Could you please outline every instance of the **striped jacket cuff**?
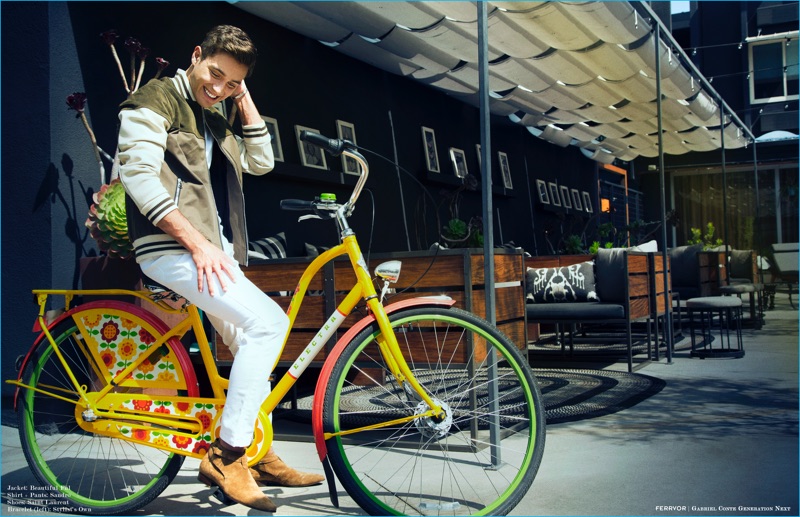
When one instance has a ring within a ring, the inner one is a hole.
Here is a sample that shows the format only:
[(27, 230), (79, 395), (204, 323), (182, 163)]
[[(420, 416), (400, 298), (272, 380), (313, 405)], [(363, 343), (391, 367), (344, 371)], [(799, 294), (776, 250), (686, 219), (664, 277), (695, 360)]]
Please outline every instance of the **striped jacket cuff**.
[(242, 136), (246, 139), (264, 138), (269, 135), (266, 123), (262, 122), (260, 123), (251, 125), (247, 125), (242, 127)]
[(157, 226), (160, 221), (170, 212), (179, 208), (171, 198), (162, 198), (161, 200), (143, 210), (143, 214), (152, 224)]

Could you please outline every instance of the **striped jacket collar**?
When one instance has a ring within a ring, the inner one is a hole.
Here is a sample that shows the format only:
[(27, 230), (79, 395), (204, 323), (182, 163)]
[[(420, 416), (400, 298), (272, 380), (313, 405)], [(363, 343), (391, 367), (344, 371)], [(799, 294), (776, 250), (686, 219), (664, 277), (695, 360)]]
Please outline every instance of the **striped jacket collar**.
[(175, 86), (184, 98), (187, 100), (197, 101), (196, 100), (190, 86), (189, 81), (185, 71), (179, 68), (172, 80)]

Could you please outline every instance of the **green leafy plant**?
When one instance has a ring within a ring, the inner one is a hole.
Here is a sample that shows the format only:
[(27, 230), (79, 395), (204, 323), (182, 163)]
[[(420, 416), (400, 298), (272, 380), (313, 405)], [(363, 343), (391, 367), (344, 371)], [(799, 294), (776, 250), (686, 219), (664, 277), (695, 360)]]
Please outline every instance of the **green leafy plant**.
[(705, 234), (703, 234), (702, 230), (698, 228), (690, 228), (691, 237), (687, 240), (687, 244), (691, 245), (702, 244), (705, 250), (724, 245), (722, 239), (718, 238), (714, 239), (714, 235), (716, 230), (714, 224), (711, 222), (707, 222)]
[(447, 243), (450, 248), (458, 248), (482, 247), (484, 241), (482, 231), (482, 220), (478, 217), (472, 217), (468, 223), (458, 218), (451, 219), (444, 227), (442, 233), (442, 237)]
[(571, 234), (565, 238), (564, 251), (567, 254), (581, 254), (585, 253), (583, 244), (583, 240), (581, 236), (576, 234)]
[(110, 257), (127, 258), (131, 256), (133, 248), (128, 236), (125, 202), (125, 191), (119, 179), (115, 179), (108, 184), (104, 185), (93, 196), (94, 202), (90, 209), (85, 225), (90, 231), (90, 235), (96, 240), (98, 247)]

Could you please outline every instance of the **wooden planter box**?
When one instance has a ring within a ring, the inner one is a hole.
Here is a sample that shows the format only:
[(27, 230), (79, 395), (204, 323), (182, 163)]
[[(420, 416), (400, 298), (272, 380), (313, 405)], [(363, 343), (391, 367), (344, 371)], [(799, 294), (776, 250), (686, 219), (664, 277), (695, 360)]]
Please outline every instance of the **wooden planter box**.
[(710, 251), (702, 251), (698, 253), (699, 274), (700, 280), (700, 296), (706, 297), (720, 295), (719, 286), (725, 285), (727, 276), (726, 271), (726, 255), (724, 252)]
[[(383, 262), (390, 260), (402, 260), (402, 268), (399, 280), (393, 287), (398, 291), (409, 288), (407, 292), (391, 297), (388, 303), (426, 295), (448, 295), (456, 301), (455, 306), (485, 317), (486, 297), (484, 282), (484, 258), (482, 249), (441, 250), (437, 253), (427, 251), (372, 254), (369, 258), (370, 271)], [(289, 366), (313, 338), (356, 280), (346, 256), (326, 265), (312, 281), (278, 366)], [(494, 256), (495, 266), (495, 316), (497, 326), (524, 352), (527, 348), (525, 298), (523, 282), (524, 262), (522, 251), (497, 249)], [(311, 260), (306, 258), (288, 258), (267, 261), (244, 268), (245, 275), (286, 310), (297, 282)], [(231, 364), (232, 357), (226, 346), (217, 338), (216, 358), (219, 365)], [(312, 364), (320, 366), (337, 340), (335, 335)], [(356, 309), (337, 332), (339, 336), (361, 318)]]

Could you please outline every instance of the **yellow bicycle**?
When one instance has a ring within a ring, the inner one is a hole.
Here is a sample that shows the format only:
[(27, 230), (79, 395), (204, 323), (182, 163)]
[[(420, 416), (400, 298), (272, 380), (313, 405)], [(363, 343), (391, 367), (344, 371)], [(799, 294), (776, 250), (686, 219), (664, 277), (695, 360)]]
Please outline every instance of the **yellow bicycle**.
[[(315, 217), (337, 221), (341, 242), (312, 261), (299, 280), (287, 313), (293, 325), (311, 280), (324, 264), (346, 254), (358, 280), (273, 390), (262, 406), (247, 457), (251, 465), (263, 457), (273, 441), (269, 416), (342, 322), (361, 303), (369, 312), (340, 337), (323, 365), (314, 393), (312, 427), (318, 453), (324, 466), (333, 503), (338, 505), (333, 473), (354, 501), (372, 515), (471, 515), (508, 513), (528, 491), (539, 467), (544, 448), (545, 428), (541, 396), (531, 370), (513, 343), (495, 327), (475, 315), (454, 307), (447, 297), (419, 297), (383, 306), (383, 297), (400, 272), (397, 260), (376, 267), (379, 294), (348, 221), (368, 176), (367, 162), (352, 143), (306, 132), (303, 138), (333, 154), (343, 154), (359, 163), (361, 175), (347, 203), (340, 204), (326, 194), (313, 201), (286, 200), (282, 208), (311, 211)], [(173, 480), (186, 457), (202, 458), (218, 433), (228, 380), (219, 375), (198, 308), (187, 303), (177, 309), (159, 293), (119, 290), (35, 290), (39, 311), (35, 329), (39, 334), (20, 367), (15, 400), (21, 441), (28, 463), (38, 479), (57, 495), (58, 509), (91, 514), (128, 514), (154, 500)], [(77, 296), (133, 295), (166, 311), (187, 315), (173, 327), (136, 304), (104, 299), (73, 304)], [(211, 393), (202, 397), (195, 369), (180, 338), (193, 330)], [(63, 313), (51, 318), (45, 308), (52, 297), (64, 297)]]

